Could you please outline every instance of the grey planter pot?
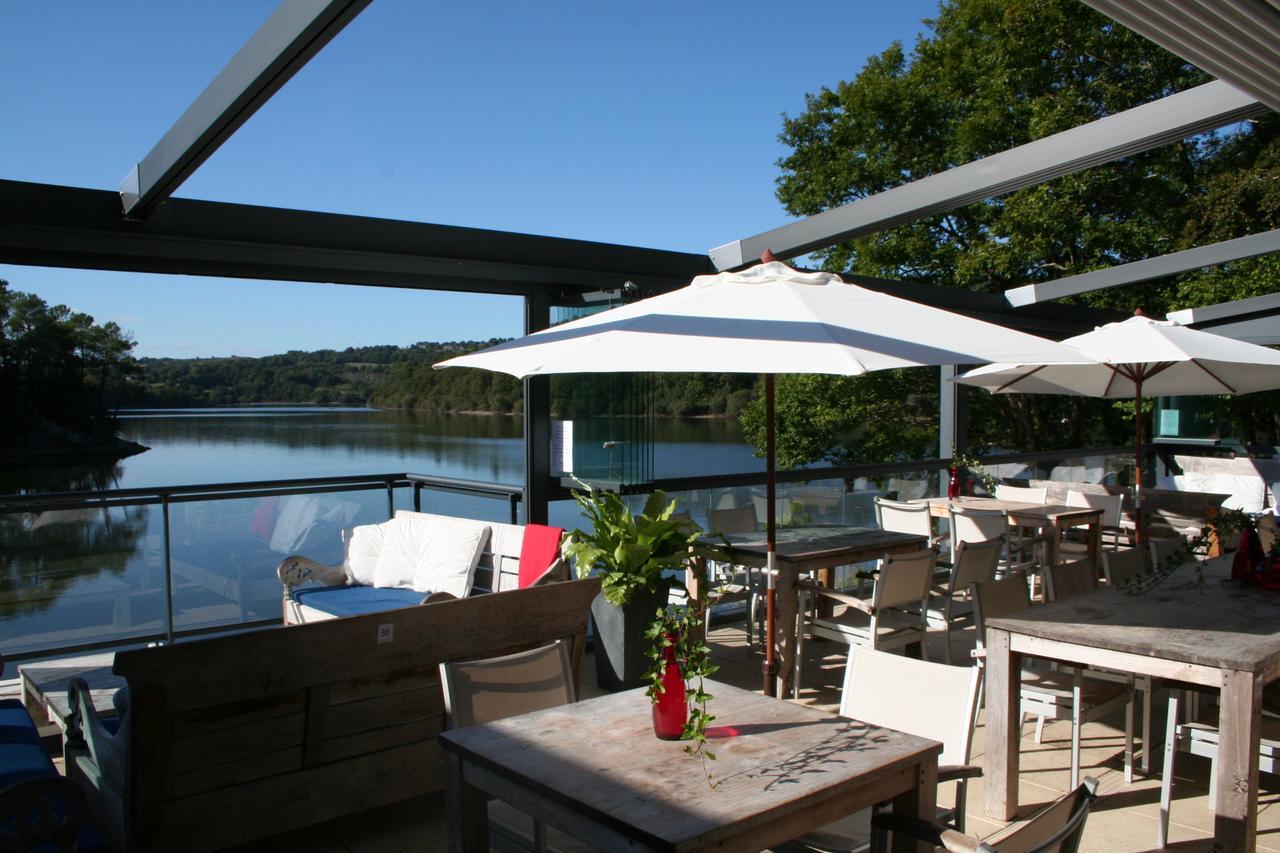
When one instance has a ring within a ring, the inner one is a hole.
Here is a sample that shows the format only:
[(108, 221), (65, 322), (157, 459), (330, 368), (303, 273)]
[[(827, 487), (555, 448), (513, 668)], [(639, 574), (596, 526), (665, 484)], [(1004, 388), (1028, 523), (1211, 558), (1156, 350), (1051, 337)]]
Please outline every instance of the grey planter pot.
[(667, 604), (670, 584), (663, 584), (657, 592), (651, 593), (643, 591), (634, 595), (626, 607), (618, 607), (608, 602), (602, 593), (597, 595), (591, 604), (594, 638), (594, 650), (598, 686), (612, 692), (645, 686), (644, 675), (651, 662), (649, 655), (650, 642), (644, 635), (647, 628), (652, 624), (657, 610)]

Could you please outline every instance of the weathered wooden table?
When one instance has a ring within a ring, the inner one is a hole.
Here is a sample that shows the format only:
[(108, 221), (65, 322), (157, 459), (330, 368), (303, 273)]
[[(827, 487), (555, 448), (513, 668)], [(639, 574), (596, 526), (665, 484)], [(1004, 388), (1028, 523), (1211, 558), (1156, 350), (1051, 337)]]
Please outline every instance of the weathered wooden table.
[(1230, 566), (1225, 558), (1206, 564), (1205, 585), (1198, 588), (1192, 566), (1184, 566), (1153, 591), (1138, 595), (1104, 589), (987, 622), (987, 647), (985, 812), (991, 817), (1006, 821), (1016, 814), (1019, 764), (1019, 677), (1023, 655), (1108, 668), (1216, 688), (1221, 691), (1220, 739), (1215, 810), (1215, 838), (1229, 850), (1252, 850), (1255, 839), (1262, 687), (1280, 674), (1280, 592), (1226, 586)]
[[(698, 758), (683, 753), (683, 742), (658, 740), (653, 734), (650, 703), (641, 688), (544, 711), (442, 733), (450, 846), (451, 851), (488, 851), (487, 797), (494, 796), (602, 850), (694, 851), (703, 849), (757, 851), (889, 799), (898, 812), (934, 818), (939, 743), (709, 681), (715, 720), (708, 745), (718, 759), (708, 763), (716, 788), (711, 789)], [(894, 849), (915, 849), (909, 840)]]
[(61, 728), (65, 728), (65, 720), (71, 713), (67, 694), (69, 681), (75, 677), (84, 678), (89, 687), (95, 708), (101, 713), (114, 714), (113, 698), (116, 690), (126, 685), (125, 679), (111, 672), (115, 653), (102, 653), (85, 656), (20, 665), (18, 669), (22, 685), (23, 702), (28, 712), (39, 726), (53, 721)]
[(1099, 566), (1099, 549), (1102, 521), (1102, 509), (1050, 504), (1037, 504), (978, 497), (961, 497), (953, 499), (941, 497), (919, 500), (929, 506), (931, 517), (948, 518), (950, 506), (987, 510), (1004, 510), (1011, 522), (1019, 527), (1034, 527), (1046, 534), (1045, 560), (1047, 565), (1057, 566), (1058, 546), (1063, 533), (1069, 528), (1088, 525), (1088, 556), (1095, 568)]
[[(775, 656), (779, 666), (777, 696), (791, 695), (799, 602), (796, 582), (802, 574), (881, 558), (886, 555), (916, 551), (926, 548), (929, 542), (925, 537), (876, 529), (836, 527), (778, 528), (776, 536), (777, 591), (775, 605)], [(729, 545), (717, 542), (726, 552), (729, 563), (763, 569), (768, 564), (764, 532), (726, 535)], [(690, 595), (697, 597), (696, 584), (691, 584)]]

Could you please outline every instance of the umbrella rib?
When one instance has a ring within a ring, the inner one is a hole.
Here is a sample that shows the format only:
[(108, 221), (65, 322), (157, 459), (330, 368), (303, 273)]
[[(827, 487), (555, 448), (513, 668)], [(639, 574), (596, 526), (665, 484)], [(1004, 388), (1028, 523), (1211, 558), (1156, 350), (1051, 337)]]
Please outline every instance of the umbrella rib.
[(1235, 388), (1224, 381), (1211, 371), (1197, 359), (1192, 358), (1191, 362), (1201, 369), (1213, 379), (1227, 389), (1229, 393), (1234, 394), (1238, 393)]
[[(1103, 390), (1102, 397), (1108, 397), (1117, 376), (1121, 374), (1120, 368), (1115, 365), (1107, 365), (1111, 371), (1111, 376)], [(1133, 377), (1125, 374), (1128, 379)]]
[(1039, 365), (1027, 373), (1019, 375), (1008, 382), (1000, 386), (994, 393), (999, 393), (1019, 382), (1030, 377), (1048, 365)]

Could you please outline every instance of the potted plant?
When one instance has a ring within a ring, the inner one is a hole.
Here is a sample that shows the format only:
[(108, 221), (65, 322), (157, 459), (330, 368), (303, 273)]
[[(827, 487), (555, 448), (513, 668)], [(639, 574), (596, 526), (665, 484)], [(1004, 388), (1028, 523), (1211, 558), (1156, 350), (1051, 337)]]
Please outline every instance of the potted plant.
[(572, 494), (591, 524), (591, 530), (575, 529), (567, 538), (561, 553), (573, 559), (580, 577), (597, 572), (602, 581), (602, 589), (592, 605), (597, 676), (600, 686), (611, 691), (644, 686), (650, 662), (650, 642), (645, 636), (657, 613), (666, 611), (672, 575), (686, 568), (691, 558), (714, 557), (715, 549), (701, 540), (702, 530), (687, 517), (675, 515), (676, 502), (659, 490), (650, 495), (641, 513), (634, 515), (619, 495), (588, 487)]

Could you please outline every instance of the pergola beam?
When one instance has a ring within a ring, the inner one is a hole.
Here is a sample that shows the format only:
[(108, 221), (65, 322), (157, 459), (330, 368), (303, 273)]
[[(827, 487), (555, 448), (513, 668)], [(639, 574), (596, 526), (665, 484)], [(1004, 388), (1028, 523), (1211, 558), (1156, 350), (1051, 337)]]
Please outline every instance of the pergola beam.
[(147, 217), (279, 89), (372, 1), (370, 0), (292, 0), (282, 3), (221, 71), (143, 159), (131, 169), (121, 186), (120, 199), (126, 217), (141, 219)]
[(1273, 293), (1245, 299), (1171, 312), (1167, 315), (1169, 319), (1184, 325), (1192, 325), (1225, 320), (1246, 315), (1280, 311), (1280, 293)]
[(1128, 156), (1263, 113), (1267, 108), (1253, 97), (1219, 80), (908, 183), (763, 233), (710, 250), (711, 258), (718, 269), (733, 269), (755, 260), (767, 249), (779, 258), (788, 258), (996, 196)]
[(1280, 111), (1280, 8), (1267, 0), (1083, 0), (1086, 4), (1183, 59), (1248, 93), (1274, 110)]
[(1005, 296), (1011, 306), (1020, 307), (1080, 294), (1162, 278), (1198, 269), (1280, 251), (1280, 229), (1270, 231), (1177, 252), (1081, 274), (1006, 290)]
[(642, 290), (660, 292), (685, 285), (693, 276), (713, 271), (705, 255), (675, 252), (471, 228), (173, 198), (145, 221), (125, 221), (114, 192), (0, 180), (0, 263), (27, 265), (275, 280), (353, 284), (515, 295), (539, 293), (571, 303), (584, 291), (619, 288), (630, 279)]

